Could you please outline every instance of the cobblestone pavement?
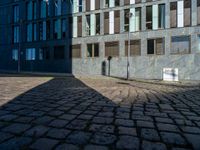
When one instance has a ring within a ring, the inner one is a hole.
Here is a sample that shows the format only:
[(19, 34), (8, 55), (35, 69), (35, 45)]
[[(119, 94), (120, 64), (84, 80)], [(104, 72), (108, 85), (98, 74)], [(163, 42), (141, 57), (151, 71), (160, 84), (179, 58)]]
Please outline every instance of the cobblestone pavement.
[(79, 78), (81, 79), (69, 78), (27, 77), (0, 77), (0, 150), (9, 149), (36, 149), (47, 150), (51, 149), (60, 150), (76, 150), (80, 149), (89, 150), (126, 149), (135, 150), (139, 149), (150, 150), (167, 150), (165, 149), (180, 150), (193, 149), (200, 150), (200, 91), (199, 87), (188, 87), (164, 85), (135, 82), (133, 81), (127, 82), (122, 80), (101, 78), (97, 79)]

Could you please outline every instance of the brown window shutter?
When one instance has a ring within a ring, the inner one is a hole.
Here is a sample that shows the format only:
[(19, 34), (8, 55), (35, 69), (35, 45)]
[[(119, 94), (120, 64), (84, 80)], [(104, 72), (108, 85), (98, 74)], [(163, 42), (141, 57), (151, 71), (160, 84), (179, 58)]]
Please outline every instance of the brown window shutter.
[[(131, 40), (130, 43), (130, 56), (142, 55), (141, 54), (141, 41), (139, 40)], [(125, 56), (129, 55), (128, 54), (128, 41), (125, 41)]]
[(141, 0), (135, 0), (135, 4), (141, 3)]
[(184, 3), (184, 26), (186, 26), (186, 27), (191, 25), (191, 0), (185, 0)]
[(71, 51), (70, 56), (72, 58), (81, 58), (81, 46), (79, 43), (78, 45), (74, 45), (70, 46)]
[(81, 37), (82, 35), (82, 16), (78, 16), (78, 37)]
[(96, 10), (100, 9), (100, 0), (95, 0), (95, 10)]
[(124, 5), (130, 5), (130, 0), (124, 0)]
[(156, 39), (156, 54), (159, 55), (163, 55), (164, 53), (164, 39), (162, 38), (158, 38), (160, 39)]
[(115, 19), (114, 22), (114, 30), (115, 34), (120, 33), (120, 11), (115, 11), (114, 14)]
[(86, 0), (86, 11), (90, 11), (90, 0)]
[(170, 7), (170, 24), (171, 28), (173, 28), (177, 27), (177, 2), (171, 2)]
[(105, 43), (105, 56), (108, 57), (108, 56), (117, 57), (119, 56), (119, 42), (109, 42)]
[(197, 0), (197, 22), (199, 26), (200, 23), (200, 0)]
[(109, 12), (105, 12), (104, 15), (104, 34), (109, 34)]

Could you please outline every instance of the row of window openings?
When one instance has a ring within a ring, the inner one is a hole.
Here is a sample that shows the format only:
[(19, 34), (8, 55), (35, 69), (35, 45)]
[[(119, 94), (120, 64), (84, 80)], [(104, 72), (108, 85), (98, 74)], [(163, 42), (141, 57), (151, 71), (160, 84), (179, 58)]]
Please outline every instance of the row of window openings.
[[(69, 0), (71, 1), (63, 0), (55, 0), (54, 3), (54, 16), (65, 15), (71, 12), (72, 10), (74, 13), (78, 12), (82, 12), (83, 9), (81, 8), (83, 7), (82, 0)], [(26, 12), (27, 20), (32, 20), (37, 18), (37, 5), (36, 1), (30, 1), (26, 3)], [(50, 5), (49, 1), (40, 0), (39, 2), (39, 6), (40, 18), (45, 18), (48, 16), (50, 16)], [(100, 9), (100, 0), (86, 0), (86, 11), (95, 10)], [(120, 4), (120, 0), (104, 0), (104, 7), (112, 7), (119, 6)], [(14, 22), (18, 22), (19, 20), (19, 5), (15, 5), (14, 7), (13, 5), (13, 14)], [(134, 3), (130, 0), (125, 0), (125, 5), (132, 4)], [(141, 0), (136, 0), (135, 2), (136, 4), (141, 2)]]
[[(186, 54), (190, 53), (190, 36), (181, 36), (179, 37), (172, 37), (171, 40), (171, 54)], [(147, 42), (147, 54), (150, 55), (164, 55), (165, 53), (165, 42), (164, 38), (157, 38), (155, 39), (148, 39)], [(120, 56), (119, 55), (119, 42), (114, 41), (112, 42), (106, 42), (105, 45), (105, 57), (111, 56), (116, 57)], [(130, 56), (140, 56), (141, 54), (141, 40), (131, 40), (130, 43)], [(99, 57), (99, 46), (98, 42), (93, 44), (87, 44), (87, 52), (86, 56), (89, 57)], [(79, 43), (78, 45), (74, 45), (70, 46), (71, 51), (70, 52), (70, 57), (73, 58), (81, 58), (81, 46)], [(64, 46), (56, 46), (58, 47), (54, 47), (54, 59), (64, 59), (65, 57), (65, 50)], [(50, 52), (48, 48), (40, 48), (39, 51), (39, 60), (49, 60), (50, 58)], [(36, 60), (36, 49), (34, 48), (28, 48), (30, 49), (26, 49), (26, 60)], [(18, 49), (13, 49), (12, 54), (12, 59), (14, 60), (18, 60)], [(125, 41), (125, 56), (129, 55), (128, 54), (128, 41)], [(199, 50), (200, 48), (200, 35), (198, 38), (199, 46)]]

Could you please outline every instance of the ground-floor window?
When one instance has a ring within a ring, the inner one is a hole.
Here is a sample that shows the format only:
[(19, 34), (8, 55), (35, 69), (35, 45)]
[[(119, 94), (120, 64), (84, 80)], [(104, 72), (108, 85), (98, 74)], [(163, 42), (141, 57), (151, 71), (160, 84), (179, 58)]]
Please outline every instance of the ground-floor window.
[(60, 59), (64, 59), (65, 57), (65, 52), (64, 54), (65, 50), (65, 47), (63, 46), (57, 46), (55, 47), (54, 48), (54, 59), (58, 59), (56, 60)]
[(158, 55), (163, 55), (165, 52), (165, 45), (164, 38), (158, 38), (154, 39), (148, 39), (147, 42), (147, 54), (151, 55), (155, 55), (153, 54)]
[(171, 54), (186, 54), (190, 53), (190, 36), (175, 36), (171, 38)]
[(35, 48), (29, 48), (27, 49), (26, 50), (26, 60), (35, 60), (36, 58), (36, 52)]
[(99, 44), (97, 43), (93, 43), (95, 44), (87, 44), (87, 57), (99, 57)]
[(48, 47), (42, 47), (44, 48), (39, 48), (39, 60), (49, 60), (50, 58), (50, 51)]
[(18, 59), (18, 49), (12, 49), (12, 60), (17, 61)]
[(105, 45), (105, 57), (111, 56), (114, 57), (118, 57), (119, 55), (119, 42), (117, 41), (118, 42), (114, 41), (112, 42), (106, 42)]
[[(141, 55), (141, 41), (139, 40), (131, 40), (130, 43), (130, 56)], [(125, 41), (125, 56), (127, 56), (128, 52), (128, 48), (129, 42), (127, 41)]]
[(70, 58), (81, 58), (81, 45), (79, 44), (75, 45), (71, 45), (70, 48)]

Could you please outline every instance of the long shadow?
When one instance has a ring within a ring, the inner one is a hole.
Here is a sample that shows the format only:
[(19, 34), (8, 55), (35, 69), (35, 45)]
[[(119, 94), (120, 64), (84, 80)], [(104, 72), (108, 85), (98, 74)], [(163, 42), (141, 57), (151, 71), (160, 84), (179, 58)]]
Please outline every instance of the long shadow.
[[(70, 77), (66, 78), (56, 77), (45, 82), (23, 93), (18, 96), (3, 103), (1, 101), (0, 114), (0, 150), (23, 149), (83, 149), (86, 147), (94, 149), (101, 148), (105, 146), (110, 149), (140, 149), (151, 146), (156, 143), (160, 145), (159, 149), (170, 149), (174, 147), (193, 149), (198, 149), (200, 145), (197, 140), (200, 138), (200, 124), (199, 126), (200, 114), (199, 110), (200, 106), (198, 95), (200, 97), (199, 89), (195, 89), (189, 88), (166, 93), (154, 94), (158, 89), (151, 89), (150, 84), (144, 89), (136, 84), (131, 87), (137, 88), (136, 93), (140, 93), (139, 89), (143, 90), (145, 97), (138, 94), (134, 97), (129, 97), (129, 100), (133, 100), (132, 103), (124, 103), (127, 105), (121, 105), (110, 99), (104, 96), (99, 92), (90, 87), (78, 79)], [(5, 94), (11, 94), (16, 91), (9, 91), (7, 90)], [(96, 145), (98, 147), (89, 147), (88, 144)], [(129, 86), (120, 83), (120, 86)], [(5, 93), (0, 93), (2, 98)], [(16, 81), (12, 83), (18, 84)]]

